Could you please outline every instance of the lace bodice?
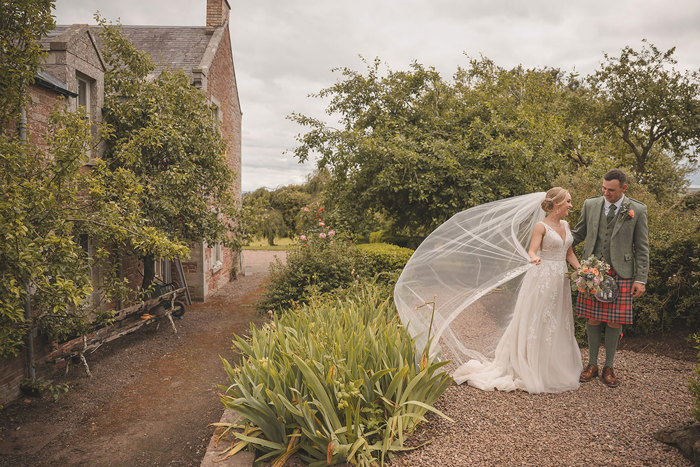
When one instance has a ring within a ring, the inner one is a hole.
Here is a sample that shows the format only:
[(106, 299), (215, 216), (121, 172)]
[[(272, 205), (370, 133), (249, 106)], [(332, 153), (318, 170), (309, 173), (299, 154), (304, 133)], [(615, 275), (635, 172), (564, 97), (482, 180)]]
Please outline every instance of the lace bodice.
[(573, 242), (573, 238), (567, 221), (561, 221), (564, 227), (565, 232), (565, 236), (562, 240), (562, 236), (551, 227), (545, 223), (541, 222), (545, 227), (545, 232), (540, 249), (539, 255), (542, 260), (557, 261), (565, 261), (567, 251)]

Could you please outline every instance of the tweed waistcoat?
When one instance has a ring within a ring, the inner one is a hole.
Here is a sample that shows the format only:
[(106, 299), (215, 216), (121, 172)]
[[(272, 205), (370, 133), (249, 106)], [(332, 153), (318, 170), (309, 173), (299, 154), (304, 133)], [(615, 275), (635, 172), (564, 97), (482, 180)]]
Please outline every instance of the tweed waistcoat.
[(604, 259), (608, 264), (612, 265), (610, 247), (610, 241), (618, 216), (616, 215), (610, 223), (607, 223), (607, 219), (605, 213), (604, 203), (601, 209), (599, 224), (595, 245), (593, 253), (596, 257)]

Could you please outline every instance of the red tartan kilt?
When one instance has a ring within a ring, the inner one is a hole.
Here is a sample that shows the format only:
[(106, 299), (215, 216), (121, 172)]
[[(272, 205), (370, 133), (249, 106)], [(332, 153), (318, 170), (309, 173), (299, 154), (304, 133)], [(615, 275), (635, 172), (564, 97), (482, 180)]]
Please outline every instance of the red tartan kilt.
[(610, 275), (615, 279), (618, 287), (619, 294), (616, 300), (611, 303), (603, 303), (596, 300), (593, 294), (579, 292), (577, 297), (576, 314), (579, 316), (599, 321), (626, 324), (632, 324), (633, 320), (632, 303), (633, 301), (631, 292), (634, 279), (625, 279), (621, 278), (612, 270)]

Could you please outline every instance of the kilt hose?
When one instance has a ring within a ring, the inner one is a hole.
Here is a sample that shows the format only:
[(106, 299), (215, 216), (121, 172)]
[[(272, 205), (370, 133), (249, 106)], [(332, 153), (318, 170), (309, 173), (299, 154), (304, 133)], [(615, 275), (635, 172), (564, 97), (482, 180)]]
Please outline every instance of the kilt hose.
[(576, 312), (578, 316), (599, 321), (626, 324), (632, 324), (633, 320), (632, 303), (632, 286), (634, 282), (634, 278), (626, 279), (620, 278), (612, 269), (609, 274), (616, 281), (619, 293), (617, 299), (611, 303), (605, 303), (597, 301), (593, 294), (579, 292), (577, 297)]

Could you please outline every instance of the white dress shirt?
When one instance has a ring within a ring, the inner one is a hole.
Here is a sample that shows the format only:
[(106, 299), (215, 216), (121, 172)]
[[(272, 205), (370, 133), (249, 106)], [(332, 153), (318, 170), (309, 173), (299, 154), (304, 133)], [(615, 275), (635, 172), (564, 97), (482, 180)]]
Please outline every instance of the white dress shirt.
[(606, 198), (604, 201), (604, 212), (606, 216), (608, 215), (610, 207), (613, 204), (617, 207), (615, 211), (616, 215), (620, 212), (620, 208), (624, 200), (625, 196), (624, 193), (623, 195), (617, 202), (613, 203), (610, 203)]

